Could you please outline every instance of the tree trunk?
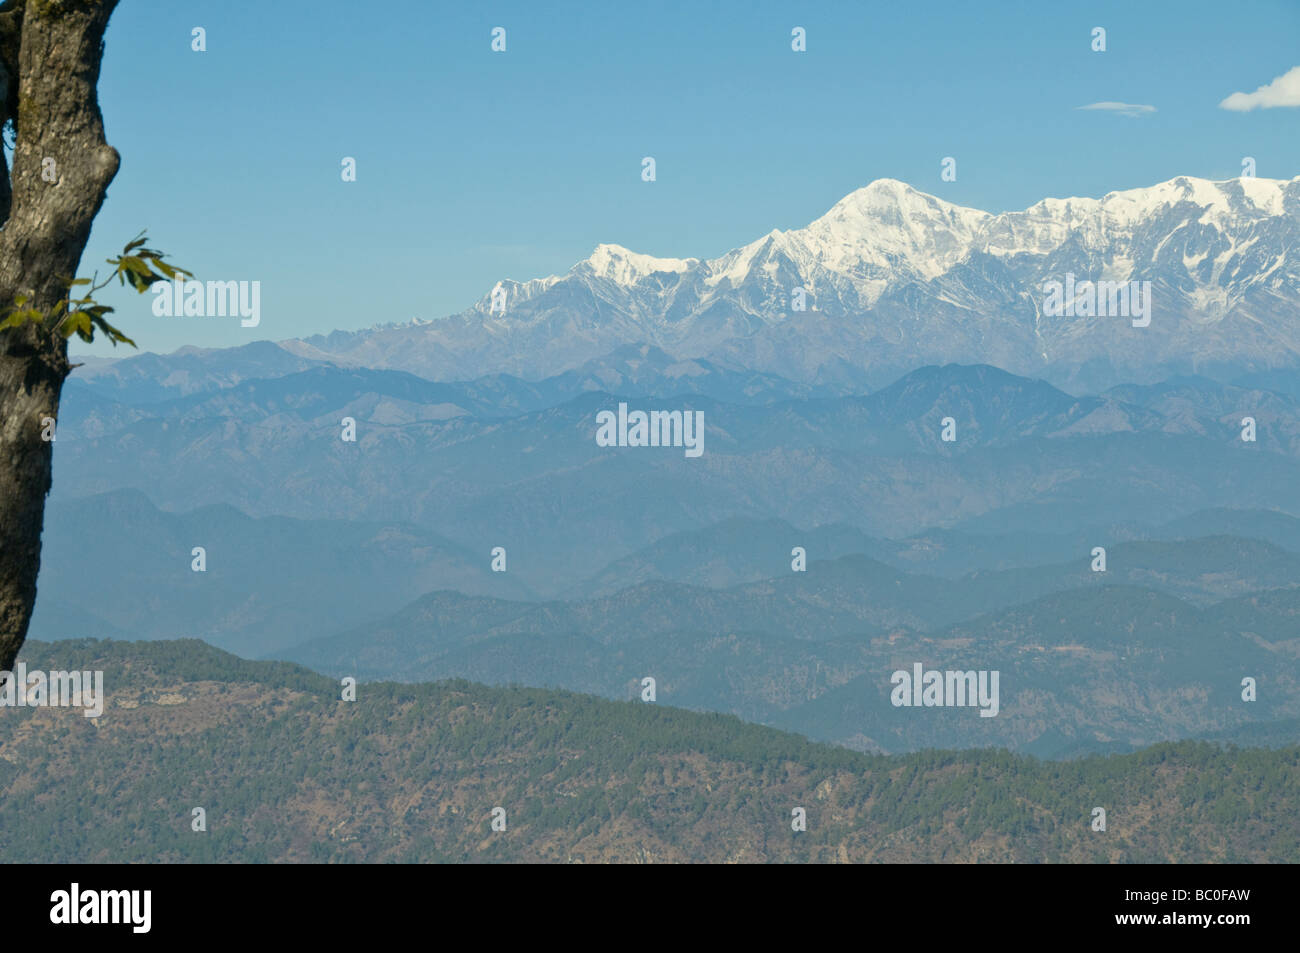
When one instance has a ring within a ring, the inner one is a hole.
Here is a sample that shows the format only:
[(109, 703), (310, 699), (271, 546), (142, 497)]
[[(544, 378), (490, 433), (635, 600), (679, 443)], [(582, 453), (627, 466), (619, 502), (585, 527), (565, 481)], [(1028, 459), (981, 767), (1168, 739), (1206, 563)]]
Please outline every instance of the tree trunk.
[[(75, 276), (93, 222), (119, 164), (118, 153), (106, 144), (97, 95), (104, 32), (117, 0), (9, 0), (0, 7), (0, 82), (3, 86), (3, 120), (13, 120), (16, 137), (13, 167), (0, 191), (0, 212), (9, 212), (0, 232), (0, 309), (9, 308), (19, 294), (27, 296), (29, 306), (48, 314), (67, 293), (66, 280)], [(65, 339), (35, 324), (0, 331), (0, 670), (10, 669), (28, 629), (35, 601), (45, 500), (51, 485), (53, 443), (44, 438), (43, 418), (57, 419), (60, 390), (70, 370)]]
[(0, 358), (0, 672), (9, 670), (26, 635), (35, 600), (45, 500), (51, 485), (52, 443), (42, 439), (42, 418), (56, 418), (60, 391), (66, 372), (44, 360), (17, 352), (11, 347)]

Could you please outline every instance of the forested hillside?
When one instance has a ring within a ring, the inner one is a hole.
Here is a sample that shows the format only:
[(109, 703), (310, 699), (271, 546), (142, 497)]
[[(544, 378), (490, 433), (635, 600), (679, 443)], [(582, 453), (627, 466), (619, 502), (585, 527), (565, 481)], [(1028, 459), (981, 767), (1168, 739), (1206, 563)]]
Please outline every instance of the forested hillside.
[[(31, 670), (103, 670), (108, 702), (97, 720), (75, 709), (0, 708), (0, 856), (6, 861), (549, 861), (572, 862), (1004, 861), (1035, 862), (1297, 861), (1300, 848), (1300, 748), (1240, 749), (1201, 742), (1160, 745), (1131, 754), (1050, 763), (997, 751), (929, 752), (897, 757), (865, 756), (724, 716), (538, 689), (490, 688), (462, 681), (429, 684), (361, 684), (355, 701), (343, 701), (338, 683), (289, 664), (245, 661), (198, 642), (75, 642), (27, 644), (22, 659)], [(807, 831), (792, 831), (793, 809), (806, 809)], [(1106, 809), (1106, 831), (1092, 830), (1096, 807)], [(207, 830), (194, 831), (194, 808), (203, 808)], [(492, 830), (494, 808), (504, 809), (505, 830)]]

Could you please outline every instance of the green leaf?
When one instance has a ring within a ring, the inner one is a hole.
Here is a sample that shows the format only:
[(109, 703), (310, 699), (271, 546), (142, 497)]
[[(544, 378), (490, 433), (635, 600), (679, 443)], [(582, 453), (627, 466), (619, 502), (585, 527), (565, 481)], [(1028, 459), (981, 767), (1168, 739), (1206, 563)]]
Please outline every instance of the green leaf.
[(90, 315), (83, 311), (76, 311), (71, 313), (61, 327), (63, 336), (67, 338), (76, 333), (84, 340), (89, 341), (93, 339), (93, 329)]
[(107, 322), (101, 317), (92, 317), (91, 319), (97, 327), (101, 329), (115, 346), (119, 343), (124, 343), (134, 348), (137, 347), (136, 343), (115, 327)]
[(140, 258), (133, 256), (124, 256), (121, 260), (121, 264), (135, 273), (143, 277), (149, 277), (152, 273), (148, 267)]
[(38, 322), (42, 321), (44, 316), (38, 311), (34, 309), (27, 309), (17, 308), (6, 315), (0, 323), (0, 328), (17, 327), (32, 321)]

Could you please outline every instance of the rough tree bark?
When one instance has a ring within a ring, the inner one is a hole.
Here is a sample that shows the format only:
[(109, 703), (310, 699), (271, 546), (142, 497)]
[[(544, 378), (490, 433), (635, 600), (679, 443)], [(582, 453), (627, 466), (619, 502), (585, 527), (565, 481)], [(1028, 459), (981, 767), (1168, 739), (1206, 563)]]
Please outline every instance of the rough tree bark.
[[(48, 314), (68, 291), (64, 280), (75, 276), (94, 219), (120, 163), (118, 153), (106, 143), (97, 94), (105, 28), (118, 0), (8, 0), (0, 5), (0, 122), (13, 120), (16, 137), (12, 170), (0, 169), (0, 307), (9, 307), (17, 295), (28, 295), (32, 307)], [(45, 500), (51, 485), (53, 444), (42, 437), (44, 417), (57, 418), (61, 388), (70, 370), (65, 339), (30, 324), (0, 331), (0, 671), (10, 669), (25, 638), (35, 601)], [(46, 158), (54, 159), (54, 183), (41, 176)]]

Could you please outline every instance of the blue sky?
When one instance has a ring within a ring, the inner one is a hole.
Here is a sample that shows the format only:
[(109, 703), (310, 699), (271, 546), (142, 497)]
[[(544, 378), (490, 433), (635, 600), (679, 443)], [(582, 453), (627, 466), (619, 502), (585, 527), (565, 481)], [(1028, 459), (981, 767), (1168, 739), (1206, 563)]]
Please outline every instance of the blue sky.
[[(1242, 156), (1255, 156), (1259, 176), (1287, 178), (1300, 174), (1300, 108), (1228, 111), (1217, 105), (1233, 92), (1250, 92), (1300, 64), (1300, 0), (1093, 2), (622, 3), (456, 3), (398, 0), (369, 5), (331, 0), (123, 0), (110, 26), (100, 90), (108, 137), (123, 159), (82, 264), (86, 275), (141, 229), (201, 279), (261, 281), (262, 325), (244, 329), (237, 318), (163, 318), (150, 313), (151, 296), (105, 292), (121, 327), (146, 350), (167, 352), (184, 345), (225, 346), (457, 313), (488, 292), (496, 280), (562, 273), (602, 241), (665, 257), (713, 257), (776, 228), (801, 228), (849, 192), (879, 177), (895, 177), (953, 202), (993, 211), (1022, 208), (1046, 196), (1099, 195), (1187, 174), (1220, 179), (1240, 174)], [(1098, 101), (1155, 106), (1141, 118), (1076, 108)], [(807, 53), (790, 50), (792, 27), (807, 29)], [(944, 156), (957, 159), (957, 182), (939, 180)], [(495, 26), (506, 27), (507, 52), (489, 49)], [(657, 182), (641, 181), (641, 158), (657, 161)], [(339, 177), (344, 156), (357, 159), (357, 182)], [(206, 29), (207, 52), (191, 51), (193, 27)], [(1107, 29), (1107, 52), (1090, 49), (1095, 26)], [(74, 352), (127, 356), (98, 343)]]

